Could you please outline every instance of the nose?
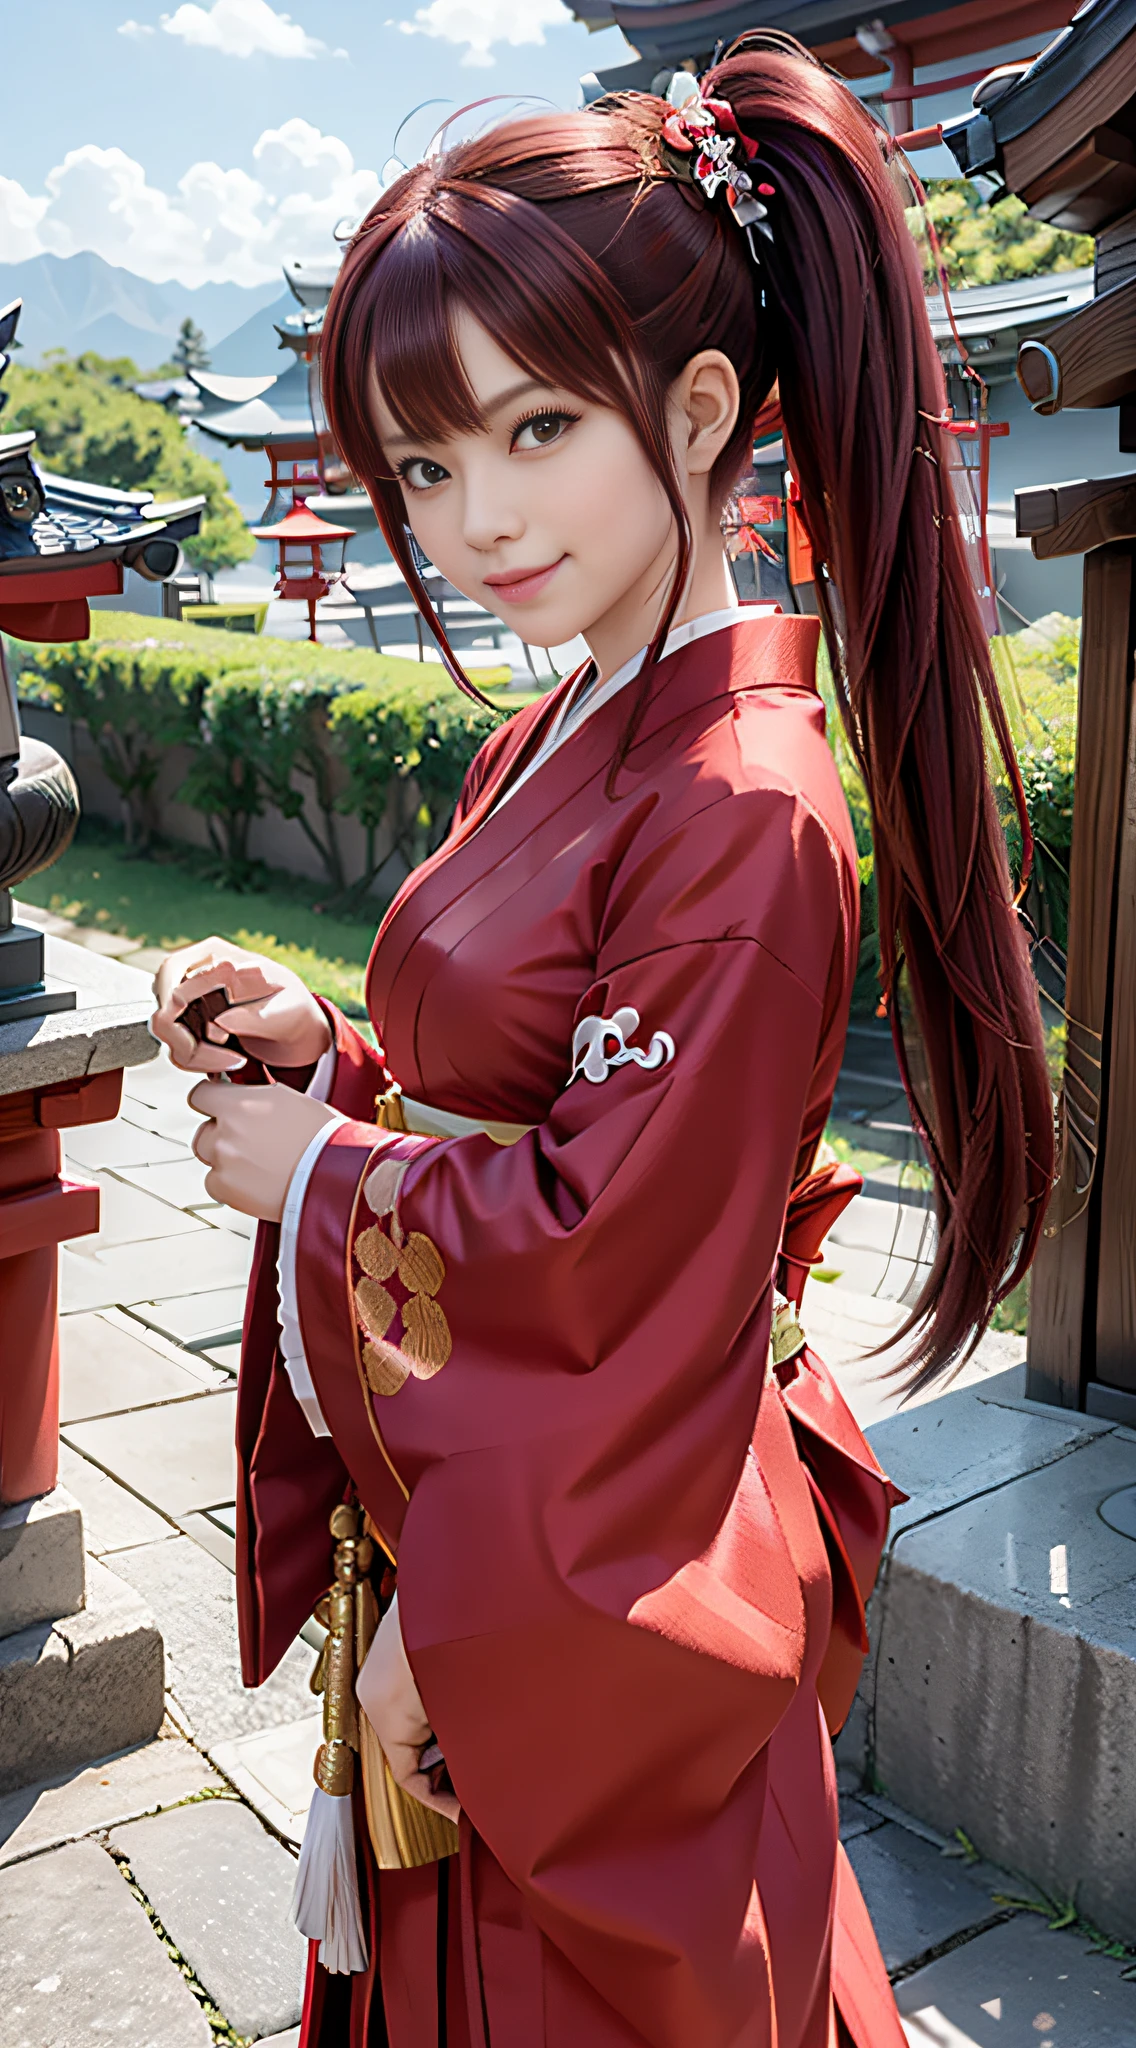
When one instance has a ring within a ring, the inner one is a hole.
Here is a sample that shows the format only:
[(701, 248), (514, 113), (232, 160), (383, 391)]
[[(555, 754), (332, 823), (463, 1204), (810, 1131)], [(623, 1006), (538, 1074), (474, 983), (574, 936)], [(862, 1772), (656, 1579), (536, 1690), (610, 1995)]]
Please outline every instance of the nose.
[(490, 553), (503, 543), (518, 541), (526, 528), (514, 477), (510, 475), (508, 463), (493, 459), (493, 453), (487, 449), (484, 458), (469, 465), (466, 470), (463, 510), (463, 538), (471, 549), (480, 553)]

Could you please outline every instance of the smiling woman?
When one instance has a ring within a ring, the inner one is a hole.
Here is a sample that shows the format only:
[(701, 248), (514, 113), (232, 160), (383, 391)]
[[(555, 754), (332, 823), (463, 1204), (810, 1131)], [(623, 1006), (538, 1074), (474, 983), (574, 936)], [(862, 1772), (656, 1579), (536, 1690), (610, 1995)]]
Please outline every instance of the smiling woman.
[(886, 142), (841, 83), (780, 37), (752, 35), (700, 82), (509, 124), (412, 170), (379, 201), (349, 247), (322, 334), (328, 418), (459, 684), (468, 686), (417, 574), (421, 554), (532, 640), (587, 639), (591, 659), (493, 735), (470, 770), (449, 838), (406, 882), (377, 935), (366, 996), (380, 1051), (271, 967), (216, 949), (162, 969), (155, 1029), (193, 1072), (251, 1061), (197, 1092), (210, 1191), (262, 1217), (239, 1388), (238, 1578), (245, 1676), (265, 1678), (318, 1598), (327, 1626), (324, 1741), (298, 1885), (298, 1922), (312, 1940), (302, 2044), (322, 2048), (903, 2048), (903, 2030), (839, 1834), (831, 1738), (851, 1707), (866, 1643), (864, 1616), (895, 1496), (797, 1318), (807, 1273), (859, 1176), (819, 1157), (858, 959), (856, 848), (815, 689), (819, 621), (736, 603), (719, 518), (777, 380), (851, 745), (871, 800), (886, 995), (905, 959), (931, 1087), (921, 1118), (935, 1169), (940, 1251), (911, 1328), (923, 1379), (948, 1367), (1029, 1263), (1050, 1181), (1053, 1130), (1038, 1014), (984, 759), (983, 710), (1009, 752), (943, 454), (943, 385)]

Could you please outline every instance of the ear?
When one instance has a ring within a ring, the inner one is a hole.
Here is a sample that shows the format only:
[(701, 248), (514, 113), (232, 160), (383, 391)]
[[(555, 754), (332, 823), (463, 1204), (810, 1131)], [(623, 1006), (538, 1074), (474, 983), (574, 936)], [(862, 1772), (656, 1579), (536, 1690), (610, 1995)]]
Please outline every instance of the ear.
[(740, 406), (740, 388), (736, 369), (721, 350), (704, 350), (693, 356), (669, 388), (668, 403), (678, 459), (689, 475), (708, 474), (734, 430)]

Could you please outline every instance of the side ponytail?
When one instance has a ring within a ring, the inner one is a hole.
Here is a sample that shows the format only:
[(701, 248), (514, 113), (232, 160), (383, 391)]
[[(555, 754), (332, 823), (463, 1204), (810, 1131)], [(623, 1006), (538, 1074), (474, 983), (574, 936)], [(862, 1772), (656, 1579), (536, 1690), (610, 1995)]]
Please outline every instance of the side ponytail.
[[(920, 1388), (976, 1341), (1001, 1297), (1023, 1276), (1035, 1250), (1053, 1173), (1053, 1119), (1037, 996), (1012, 898), (1005, 846), (985, 768), (984, 713), (1022, 810), (1018, 770), (964, 551), (950, 471), (953, 452), (938, 422), (947, 398), (926, 312), (915, 252), (874, 126), (845, 89), (802, 51), (747, 40), (704, 80), (704, 92), (730, 102), (745, 133), (759, 142), (761, 171), (776, 187), (774, 239), (760, 249), (765, 377), (775, 377), (819, 574), (816, 589), (844, 722), (872, 809), (884, 997), (912, 1110), (932, 1163), (940, 1231), (934, 1266), (903, 1334), (916, 1333), (910, 1356)], [(909, 988), (927, 1096), (913, 1086), (904, 1015)]]
[[(1006, 855), (984, 762), (984, 717), (989, 721), (1021, 806), (1021, 787), (962, 546), (940, 417), (946, 398), (911, 241), (873, 123), (844, 85), (785, 36), (747, 36), (702, 83), (706, 96), (730, 101), (774, 193), (757, 266), (721, 197), (709, 203), (667, 165), (662, 127), (672, 109), (652, 95), (621, 94), (586, 112), (524, 116), (441, 153), (388, 188), (351, 241), (325, 320), (321, 356), (328, 423), (353, 472), (363, 480), (455, 680), (463, 674), (413, 568), (401, 487), (384, 456), (372, 411), (375, 380), (406, 429), (428, 437), (483, 424), (454, 340), (453, 308), (492, 309), (494, 338), (530, 373), (624, 412), (661, 481), (676, 521), (676, 571), (612, 773), (619, 771), (652, 686), (652, 665), (682, 593), (690, 537), (670, 447), (665, 404), (670, 383), (701, 349), (722, 349), (736, 366), (742, 396), (737, 426), (710, 479), (723, 500), (751, 457), (754, 424), (776, 383), (820, 576), (817, 588), (843, 716), (872, 803), (885, 995), (912, 1110), (933, 1164), (940, 1231), (934, 1269), (906, 1327), (919, 1386), (946, 1368), (978, 1338), (999, 1298), (1025, 1273), (1037, 1241), (1053, 1169), (1053, 1121), (1036, 994), (1012, 904)], [(908, 993), (916, 1028), (904, 1030)]]

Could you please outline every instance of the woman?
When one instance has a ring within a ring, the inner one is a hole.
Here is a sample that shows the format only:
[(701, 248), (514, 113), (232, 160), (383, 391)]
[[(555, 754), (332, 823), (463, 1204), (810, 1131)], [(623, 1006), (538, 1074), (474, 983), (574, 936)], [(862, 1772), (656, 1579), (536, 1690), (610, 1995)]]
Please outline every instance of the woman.
[[(940, 1242), (911, 1339), (921, 1382), (958, 1358), (1031, 1257), (1051, 1174), (1051, 1118), (1038, 1018), (983, 758), (983, 703), (1009, 755), (956, 520), (939, 419), (945, 401), (912, 249), (876, 129), (848, 92), (793, 44), (750, 36), (700, 84), (513, 123), (411, 171), (380, 200), (349, 248), (323, 331), (328, 419), (458, 679), (417, 577), (410, 534), (446, 577), (537, 645), (586, 636), (592, 661), (497, 732), (472, 766), (449, 840), (403, 887), (379, 931), (367, 982), (379, 1053), (282, 970), (215, 942), (165, 963), (156, 1028), (189, 1071), (240, 1066), (288, 1085), (195, 1088), (210, 1193), (274, 1225), (260, 1231), (241, 1370), (239, 1591), (246, 1678), (267, 1675), (331, 1577), (327, 1737), (302, 1869), (300, 1923), (314, 1935), (304, 2045), (549, 2048), (899, 2048), (903, 2038), (869, 1923), (838, 1841), (831, 1743), (857, 1684), (864, 1613), (893, 1495), (794, 1317), (806, 1270), (856, 1177), (815, 1163), (840, 1060), (857, 949), (856, 854), (815, 687), (818, 622), (735, 603), (719, 518), (775, 379), (816, 561), (827, 642), (873, 810), (886, 994), (903, 957), (927, 1080), (919, 1115), (937, 1179)], [(369, 1577), (385, 1610), (351, 1705), (350, 1656), (370, 1639)], [(224, 1006), (199, 1041), (180, 1019), (199, 995)], [(345, 1833), (353, 1742), (364, 1759), (353, 1846)], [(398, 1564), (379, 1582), (370, 1537)]]

